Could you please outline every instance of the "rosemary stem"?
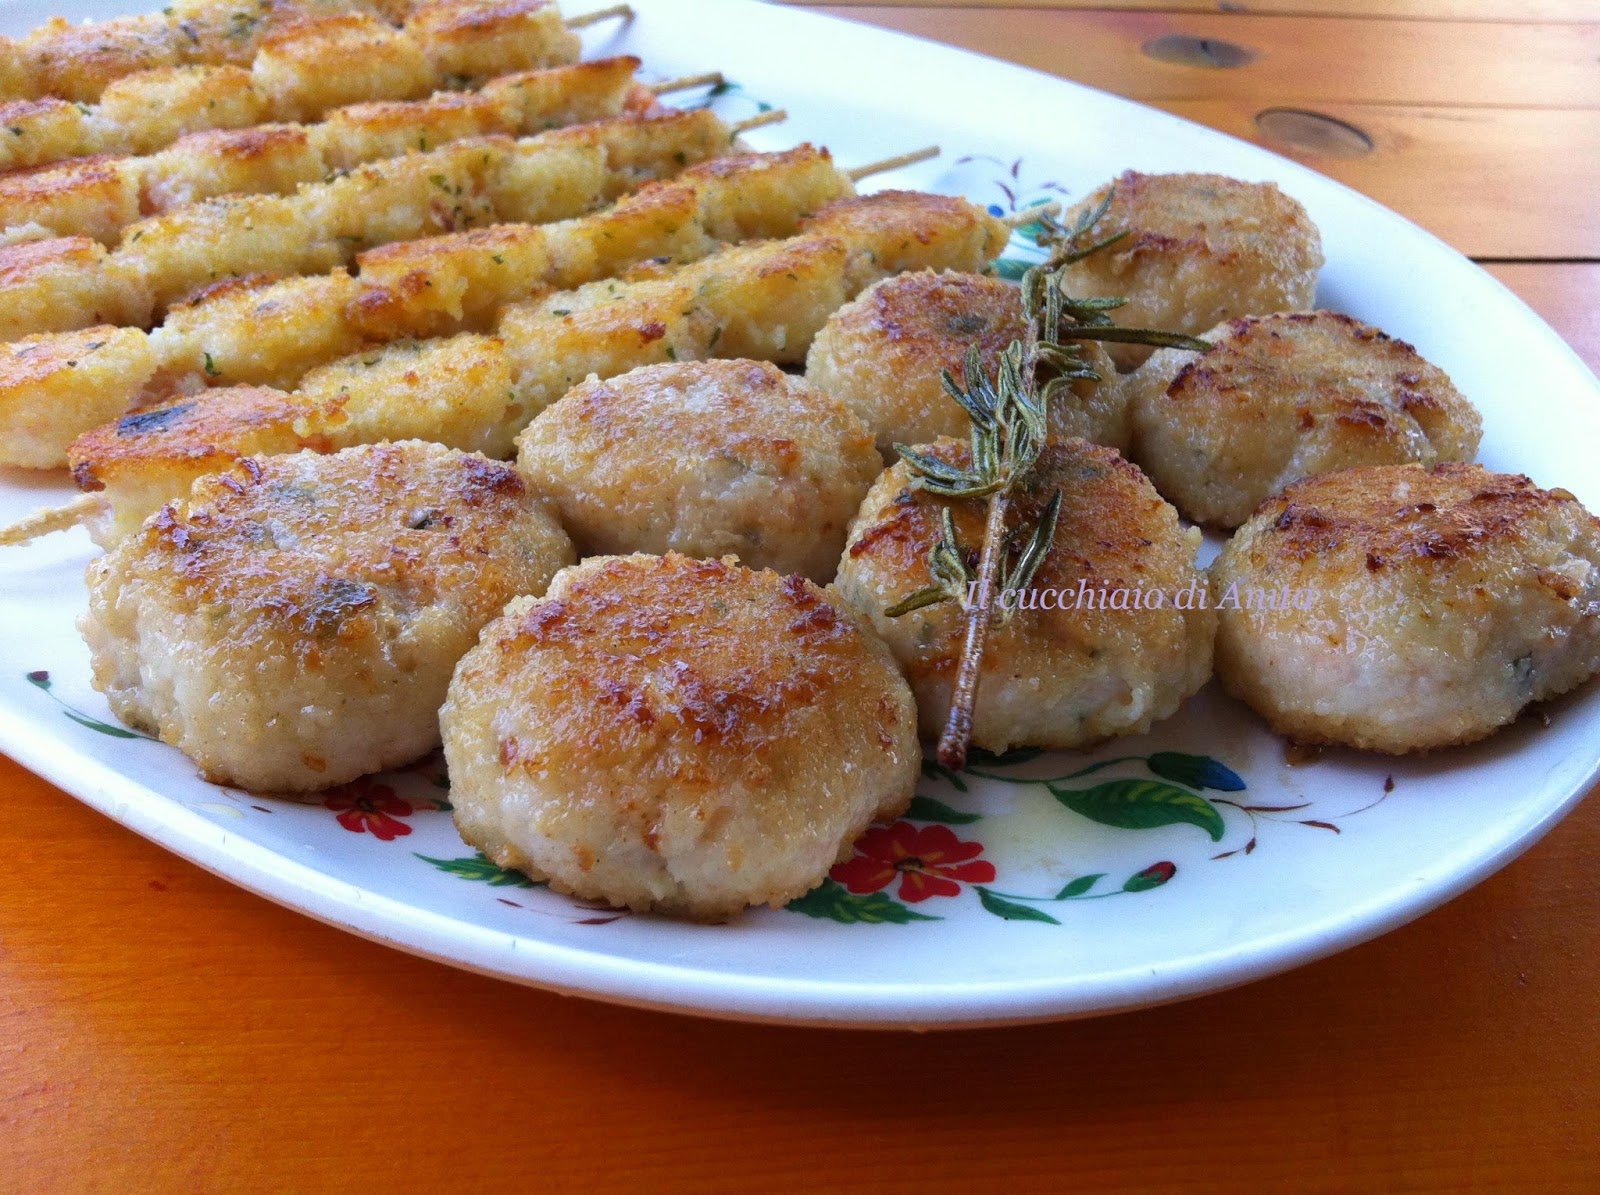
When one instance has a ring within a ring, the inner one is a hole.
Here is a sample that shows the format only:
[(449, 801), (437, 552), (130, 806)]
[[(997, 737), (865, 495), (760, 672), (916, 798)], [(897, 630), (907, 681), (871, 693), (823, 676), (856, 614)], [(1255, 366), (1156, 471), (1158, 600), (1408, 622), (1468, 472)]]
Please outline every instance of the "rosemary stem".
[(946, 724), (937, 748), (939, 764), (958, 772), (965, 767), (981, 666), (995, 602), (999, 569), (1006, 541), (1006, 520), (1010, 502), (1008, 492), (1003, 489), (990, 495), (983, 548), (979, 564), (977, 598), (967, 610), (965, 642)]

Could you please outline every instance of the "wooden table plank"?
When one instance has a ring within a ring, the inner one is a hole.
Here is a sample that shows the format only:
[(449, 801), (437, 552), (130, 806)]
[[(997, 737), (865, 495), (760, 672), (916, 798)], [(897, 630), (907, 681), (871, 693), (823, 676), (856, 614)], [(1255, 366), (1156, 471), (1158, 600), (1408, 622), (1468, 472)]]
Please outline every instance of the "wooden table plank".
[[(1142, 100), (1272, 100), (1276, 102), (1350, 102), (1455, 106), (1600, 108), (1600, 24), (1551, 24), (1431, 21), (1410, 37), (1396, 22), (1257, 15), (1115, 11), (1056, 11), (829, 5), (821, 11), (969, 48)], [(1141, 49), (1156, 38), (1183, 35), (1245, 47), (1257, 55), (1250, 64), (1225, 70), (1156, 61)]]
[(1292, 157), (1367, 194), (1412, 219), (1471, 256), (1503, 258), (1600, 258), (1600, 111), (1519, 109), (1406, 107), (1320, 103), (1312, 110), (1345, 122), (1366, 133), (1374, 144), (1371, 153), (1350, 157), (1312, 152), (1261, 131), (1256, 117), (1269, 103), (1213, 100), (1159, 102), (1157, 106)]
[(1549, 263), (1503, 262), (1486, 264), (1485, 268), (1518, 294), (1572, 346), (1594, 372), (1600, 375), (1600, 262), (1578, 263)]
[(592, 1005), (465, 974), (358, 940), (251, 896), (153, 847), (9, 763), (0, 763), (0, 851), (14, 862), (0, 874), (0, 1170), (28, 1190), (499, 1190), (530, 1182), (541, 1191), (807, 1189), (812, 1190), (1055, 1189), (1061, 1180), (1100, 1190), (1287, 1189), (1313, 1180), (1323, 1190), (1577, 1190), (1600, 1170), (1600, 1143), (1592, 1133), (1600, 996), (1592, 968), (1600, 943), (1593, 860), (1600, 852), (1600, 801), (1581, 808), (1520, 863), (1436, 913), (1377, 942), (1271, 981), (1181, 1005), (1088, 1022), (919, 1036), (736, 1026)]
[[(985, 8), (1164, 11), (1354, 17), (1384, 19), (1414, 19), (1491, 21), (1512, 23), (1535, 22), (1600, 22), (1600, 6), (1592, 0), (1522, 0), (1514, 4), (1504, 0), (834, 0), (845, 5), (868, 4), (890, 7)], [(783, 0), (796, 6), (815, 6), (823, 0)]]

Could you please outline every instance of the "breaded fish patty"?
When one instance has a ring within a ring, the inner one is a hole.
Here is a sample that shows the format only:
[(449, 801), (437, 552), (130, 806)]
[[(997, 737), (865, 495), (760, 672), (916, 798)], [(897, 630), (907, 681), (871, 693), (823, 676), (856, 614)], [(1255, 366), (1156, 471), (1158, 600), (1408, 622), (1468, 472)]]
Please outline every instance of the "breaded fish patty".
[(1239, 530), (1213, 566), (1213, 590), (1220, 616), (1216, 669), (1228, 690), (1262, 715), (1278, 732), (1308, 744), (1340, 744), (1396, 754), (1472, 742), (1510, 722), (1527, 703), (1561, 695), (1600, 670), (1600, 523), (1566, 490), (1540, 490), (1525, 476), (1492, 473), (1475, 464), (1447, 463), (1428, 470), (1413, 466), (1378, 466), (1328, 474), (1301, 482), (1269, 501)]
[(337, 453), (245, 458), (227, 472), (200, 478), (187, 501), (169, 504), (148, 519), (140, 533), (88, 566), (89, 607), (79, 624), (92, 652), (95, 683), (120, 718), (185, 751), (210, 781), (266, 792), (316, 790), (416, 758), (439, 744), (437, 713), (455, 664), (512, 596), (541, 593), (555, 572), (573, 560), (571, 543), (511, 466), (419, 441), (356, 447)]
[(441, 714), (456, 822), (465, 840), (502, 866), (515, 867), (580, 897), (704, 920), (724, 919), (755, 903), (780, 906), (818, 884), (872, 819), (902, 813), (914, 790), (920, 763), (913, 699), (884, 645), (803, 578), (671, 555), (592, 558), (557, 575), (545, 599), (514, 602), (460, 663)]
[[(1017, 746), (1071, 748), (1145, 730), (1174, 711), (1210, 677), (1215, 616), (1205, 603), (1206, 575), (1195, 564), (1201, 533), (1186, 528), (1139, 470), (1110, 449), (1076, 440), (1052, 440), (1042, 451), (1031, 487), (1014, 494), (1010, 526), (1035, 523), (1054, 490), (1062, 499), (1054, 544), (1027, 592), (1004, 599), (1018, 608), (1007, 625), (990, 635), (983, 659), (974, 714), (973, 744), (998, 753)], [(917, 698), (923, 738), (937, 738), (945, 722), (962, 649), (965, 614), (952, 600), (891, 619), (883, 612), (931, 584), (928, 552), (941, 535), (941, 509), (947, 502), (914, 487), (904, 460), (878, 479), (855, 522), (833, 589), (888, 641)], [(981, 543), (987, 504), (968, 498), (952, 503), (961, 547), (973, 554)], [(971, 458), (968, 446), (946, 438), (929, 449), (942, 460), (963, 465)]]
[(1263, 500), (1300, 478), (1359, 466), (1472, 460), (1481, 438), (1481, 417), (1441, 370), (1423, 359), (1412, 346), (1340, 313), (1321, 311), (1240, 318), (1217, 326), (1204, 335), (1215, 346), (1206, 353), (1160, 349), (1127, 381), (1134, 431), (1133, 458), (1185, 517), (1212, 526), (1232, 529), (1245, 521)]
[[(1307, 310), (1312, 306), (1323, 257), (1319, 232), (1300, 203), (1270, 183), (1250, 183), (1215, 174), (1185, 173), (1150, 175), (1128, 170), (1113, 182), (1114, 198), (1109, 210), (1090, 234), (1091, 243), (1121, 233), (1124, 239), (1067, 269), (1067, 292), (1076, 297), (1126, 297), (1129, 303), (1111, 314), (1117, 324), (1197, 335), (1227, 319), (1245, 315)], [(1152, 349), (1138, 345), (1112, 345), (1111, 356), (1124, 371), (1146, 360)], [(1063, 217), (1068, 226), (1103, 200), (1109, 188), (1102, 186)]]
[[(947, 369), (959, 383), (968, 349), (975, 343), (981, 350), (986, 376), (993, 377), (999, 353), (1024, 334), (1020, 290), (1003, 280), (972, 274), (925, 271), (886, 278), (834, 313), (813, 342), (807, 358), (807, 381), (842, 400), (872, 429), (885, 460), (896, 460), (895, 443), (917, 445), (945, 436), (964, 436), (969, 423), (965, 412), (944, 390), (940, 374)], [(1125, 449), (1130, 441), (1125, 399), (1114, 366), (1102, 345), (1084, 341), (1082, 358), (1101, 376), (1099, 381), (1082, 379), (1052, 405), (1053, 433)]]
[(540, 414), (518, 439), (518, 466), (531, 485), (552, 497), (582, 556), (674, 551), (703, 559), (735, 554), (749, 567), (803, 575), (824, 584), (833, 576), (849, 523), (882, 466), (866, 428), (842, 403), (764, 363), (739, 359), (647, 365), (606, 381), (590, 378)]

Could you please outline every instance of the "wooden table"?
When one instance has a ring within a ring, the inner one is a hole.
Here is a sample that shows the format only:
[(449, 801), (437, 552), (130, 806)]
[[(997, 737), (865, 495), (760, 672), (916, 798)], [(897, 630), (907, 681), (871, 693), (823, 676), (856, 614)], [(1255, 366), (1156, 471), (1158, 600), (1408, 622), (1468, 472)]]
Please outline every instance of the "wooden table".
[[(650, 1190), (692, 1188), (1087, 1190), (1600, 1190), (1600, 801), (1581, 808), (1522, 860), (1441, 911), (1367, 946), (1274, 980), (1164, 1009), (1082, 1023), (916, 1037), (732, 1026), (564, 999), (432, 965), (321, 926), (209, 877), (0, 759), (0, 857), (11, 859), (0, 880), (0, 1190)], [(1312, 0), (1062, 2), (1025, 7), (893, 5), (833, 10), (1007, 57), (1157, 104), (1284, 151), (1373, 194), (1482, 259), (1599, 366), (1600, 8), (1593, 0)], [(1344, 122), (1267, 118), (1270, 109), (1300, 110)]]

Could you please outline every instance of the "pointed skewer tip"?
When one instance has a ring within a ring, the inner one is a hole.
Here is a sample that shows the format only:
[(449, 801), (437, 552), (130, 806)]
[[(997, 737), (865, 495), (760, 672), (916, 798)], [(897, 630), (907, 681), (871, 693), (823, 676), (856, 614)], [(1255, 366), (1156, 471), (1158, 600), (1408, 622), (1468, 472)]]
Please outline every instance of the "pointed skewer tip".
[(6, 527), (0, 528), (0, 546), (21, 545), (48, 534), (75, 526), (100, 508), (103, 499), (97, 494), (85, 494), (60, 506), (42, 509)]
[(1000, 217), (1000, 222), (1015, 229), (1037, 221), (1042, 216), (1056, 216), (1063, 210), (1059, 202), (1051, 201), (1047, 203), (1025, 208)]
[(685, 76), (646, 85), (651, 94), (660, 95), (706, 86), (711, 87), (721, 86), (726, 80), (721, 71), (715, 71)]
[(751, 130), (769, 125), (780, 123), (788, 119), (788, 114), (785, 109), (775, 108), (734, 123), (730, 127), (734, 134), (738, 135)]
[(865, 178), (938, 157), (942, 150), (937, 146), (928, 146), (923, 148), (894, 156), (860, 166), (846, 172), (852, 182), (858, 182)]
[(625, 4), (620, 4), (575, 16), (567, 20), (566, 24), (569, 29), (580, 29), (610, 19), (620, 19), (629, 22), (635, 15), (631, 7)]

